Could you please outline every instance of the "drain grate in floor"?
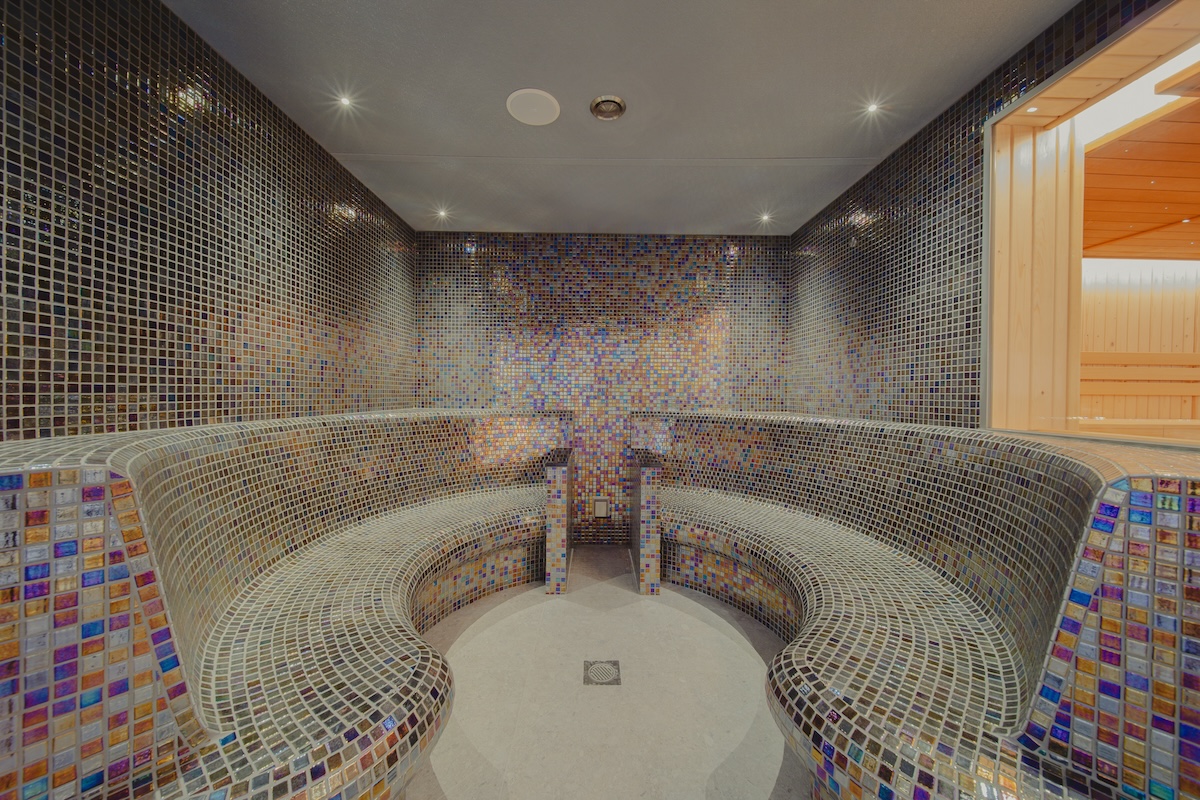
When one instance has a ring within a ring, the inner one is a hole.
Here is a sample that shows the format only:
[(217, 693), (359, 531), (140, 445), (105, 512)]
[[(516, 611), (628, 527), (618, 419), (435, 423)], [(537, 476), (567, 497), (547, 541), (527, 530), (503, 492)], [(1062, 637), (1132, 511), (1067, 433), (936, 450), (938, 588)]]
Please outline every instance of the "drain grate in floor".
[(584, 661), (584, 685), (621, 685), (619, 660), (608, 660), (606, 661)]

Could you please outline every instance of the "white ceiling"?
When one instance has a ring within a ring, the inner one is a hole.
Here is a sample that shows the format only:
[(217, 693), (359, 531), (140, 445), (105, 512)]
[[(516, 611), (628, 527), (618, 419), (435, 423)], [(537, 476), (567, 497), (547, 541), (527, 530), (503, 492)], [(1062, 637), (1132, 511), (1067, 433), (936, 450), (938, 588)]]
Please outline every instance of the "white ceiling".
[[(415, 228), (477, 231), (789, 234), (1076, 3), (1072, 0), (516, 0), (476, 3), (448, 0), (166, 0), (167, 5)], [(550, 91), (563, 107), (558, 121), (543, 127), (524, 126), (509, 116), (504, 102), (512, 91), (528, 86)], [(625, 118), (602, 123), (589, 116), (589, 102), (600, 94), (618, 94), (629, 104)], [(874, 115), (864, 110), (872, 101), (882, 105)]]

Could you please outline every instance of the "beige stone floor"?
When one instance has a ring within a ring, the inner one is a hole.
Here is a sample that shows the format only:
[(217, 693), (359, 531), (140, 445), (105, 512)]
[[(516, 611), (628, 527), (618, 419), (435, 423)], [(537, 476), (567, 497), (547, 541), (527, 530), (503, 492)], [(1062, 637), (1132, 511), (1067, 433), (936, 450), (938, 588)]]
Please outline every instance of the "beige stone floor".
[[(769, 715), (764, 688), (766, 664), (784, 643), (753, 619), (704, 595), (669, 585), (658, 598), (635, 593), (628, 553), (624, 548), (580, 547), (573, 550), (567, 595), (547, 596), (541, 583), (497, 593), (447, 618), (425, 635), (446, 656), (455, 674), (456, 696), (451, 718), (439, 741), (407, 787), (406, 800), (516, 800), (609, 798), (775, 800), (810, 796), (805, 774)], [(620, 660), (621, 686), (583, 685), (584, 660)]]

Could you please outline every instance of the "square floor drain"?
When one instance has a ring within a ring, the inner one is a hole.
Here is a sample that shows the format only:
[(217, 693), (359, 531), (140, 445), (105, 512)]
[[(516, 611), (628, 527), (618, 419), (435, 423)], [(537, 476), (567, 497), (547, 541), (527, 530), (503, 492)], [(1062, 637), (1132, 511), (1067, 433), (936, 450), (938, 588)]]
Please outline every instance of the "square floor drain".
[(619, 660), (608, 660), (606, 661), (584, 661), (584, 685), (621, 685)]

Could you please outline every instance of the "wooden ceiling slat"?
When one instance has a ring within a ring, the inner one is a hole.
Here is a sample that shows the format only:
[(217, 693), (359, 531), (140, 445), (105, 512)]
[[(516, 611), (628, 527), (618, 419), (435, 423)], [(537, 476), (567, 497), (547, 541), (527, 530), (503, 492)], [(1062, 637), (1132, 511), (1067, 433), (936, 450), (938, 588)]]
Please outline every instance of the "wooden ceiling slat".
[(1160, 143), (1119, 140), (1103, 147), (1095, 152), (1101, 157), (1106, 158), (1116, 157), (1131, 160), (1171, 161), (1189, 163), (1200, 163), (1200, 142), (1192, 144)]
[(1187, 206), (1200, 207), (1200, 195), (1193, 191), (1174, 191), (1160, 188), (1156, 185), (1140, 185), (1136, 188), (1108, 188), (1087, 184), (1085, 190), (1086, 202), (1096, 201), (1144, 203), (1153, 203), (1163, 206), (1167, 205), (1182, 208)]
[[(1086, 217), (1091, 220), (1122, 222), (1131, 224), (1142, 223), (1156, 223), (1160, 225), (1166, 225), (1176, 223), (1185, 218), (1169, 212), (1159, 213), (1152, 213), (1122, 210), (1091, 210), (1086, 212)], [(1088, 206), (1085, 200), (1085, 208)]]
[(1173, 222), (1179, 219), (1189, 219), (1193, 217), (1200, 217), (1200, 210), (1196, 205), (1196, 198), (1177, 203), (1166, 203), (1162, 200), (1140, 200), (1132, 199), (1110, 200), (1088, 197), (1088, 205), (1092, 205), (1096, 211), (1129, 211), (1135, 213), (1151, 213), (1155, 215), (1162, 216), (1165, 222)]
[(1187, 178), (1200, 178), (1200, 165), (1194, 163), (1144, 160), (1126, 160), (1118, 158), (1109, 158), (1095, 157), (1089, 153), (1085, 163), (1086, 175), (1099, 174), (1145, 176), (1149, 179), (1164, 175)]
[(1056, 81), (1053, 87), (1055, 97), (1091, 97), (1104, 91), (1115, 85), (1118, 81), (1114, 79), (1078, 77), (1073, 75)]
[[(1077, 77), (1084, 78), (1122, 80), (1147, 66), (1156, 60), (1156, 56), (1146, 55), (1121, 55), (1113, 54), (1106, 52), (1073, 69), (1071, 75)], [(1048, 91), (1052, 91), (1055, 87), (1051, 86)]]
[(1134, 191), (1149, 190), (1159, 192), (1183, 193), (1194, 197), (1200, 195), (1200, 177), (1189, 178), (1163, 174), (1151, 176), (1093, 174), (1089, 171), (1086, 177), (1086, 192), (1090, 194), (1093, 190), (1102, 191)]
[(1105, 245), (1098, 247), (1084, 249), (1083, 254), (1085, 258), (1101, 258), (1139, 260), (1162, 260), (1167, 261), (1190, 260), (1200, 260), (1200, 244), (1190, 251), (1185, 251), (1178, 247), (1162, 248), (1156, 248), (1145, 246), (1137, 246), (1126, 248), (1122, 248)]
[(1180, 122), (1163, 120), (1135, 132), (1126, 138), (1125, 142), (1161, 143), (1176, 144), (1192, 144), (1200, 142), (1200, 138), (1197, 134), (1200, 123), (1190, 121)]
[(1138, 36), (1130, 36), (1114, 43), (1107, 52), (1118, 55), (1150, 56), (1156, 58), (1185, 44), (1200, 35), (1200, 30), (1187, 27), (1163, 29), (1153, 25), (1153, 19), (1138, 31)]
[(1140, 223), (1132, 226), (1124, 222), (1110, 222), (1087, 220), (1084, 229), (1085, 235), (1097, 234), (1109, 234), (1109, 238), (1114, 238), (1118, 236), (1126, 236), (1162, 227), (1153, 223)]

